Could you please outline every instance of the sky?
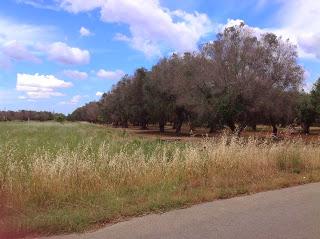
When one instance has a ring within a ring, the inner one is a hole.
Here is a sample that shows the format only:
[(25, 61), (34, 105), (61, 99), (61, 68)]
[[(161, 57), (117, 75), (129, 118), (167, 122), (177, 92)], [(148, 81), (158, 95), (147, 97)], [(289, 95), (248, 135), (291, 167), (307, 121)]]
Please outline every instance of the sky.
[(320, 76), (320, 21), (317, 20), (320, 15), (320, 1), (310, 0), (148, 0), (1, 0), (0, 5), (0, 110), (45, 110), (67, 114), (90, 101), (99, 100), (103, 92), (107, 92), (126, 74), (132, 74), (136, 68), (143, 67), (150, 69), (160, 58), (168, 56), (174, 52), (196, 51), (201, 44), (215, 39), (216, 34), (226, 27), (243, 22), (254, 31), (260, 34), (273, 32), (296, 45), (299, 56), (299, 63), (305, 68), (305, 90), (310, 90), (314, 81)]

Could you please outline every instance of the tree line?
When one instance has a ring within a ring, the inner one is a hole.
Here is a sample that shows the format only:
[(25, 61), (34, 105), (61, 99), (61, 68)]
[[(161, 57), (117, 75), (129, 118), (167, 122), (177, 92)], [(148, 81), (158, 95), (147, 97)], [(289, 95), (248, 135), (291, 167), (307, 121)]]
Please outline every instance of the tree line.
[(138, 68), (132, 76), (126, 75), (108, 92), (104, 94), (98, 102), (92, 102), (75, 110), (69, 117), (70, 120), (82, 120), (92, 122), (111, 123), (115, 126), (128, 127), (129, 124), (138, 125), (143, 129), (147, 129), (148, 124), (158, 124), (161, 132), (165, 131), (165, 126), (169, 121), (173, 124), (177, 134), (181, 132), (182, 123), (188, 123), (191, 129), (195, 127), (208, 127), (211, 132), (227, 127), (234, 133), (239, 134), (248, 126), (254, 128), (259, 124), (272, 125), (273, 133), (277, 134), (278, 126), (296, 123), (302, 126), (305, 133), (309, 133), (310, 126), (319, 118), (320, 110), (320, 79), (315, 83), (311, 93), (303, 92), (304, 71), (297, 61), (298, 56), (296, 46), (272, 33), (263, 34), (258, 36), (243, 24), (225, 29), (222, 33), (218, 34), (216, 40), (202, 45), (198, 52), (191, 53), (177, 54), (162, 59), (149, 70)]
[(0, 111), (0, 121), (30, 121), (28, 120), (37, 121), (48, 121), (52, 120), (63, 121), (67, 118), (64, 114), (48, 112), (49, 111), (32, 111), (28, 110), (12, 111), (8, 110), (10, 111)]

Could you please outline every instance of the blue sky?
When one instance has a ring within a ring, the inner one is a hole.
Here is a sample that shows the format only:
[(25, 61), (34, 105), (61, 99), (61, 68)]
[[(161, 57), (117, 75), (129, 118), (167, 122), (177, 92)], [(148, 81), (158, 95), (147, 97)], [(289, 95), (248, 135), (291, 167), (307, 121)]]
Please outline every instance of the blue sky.
[(149, 68), (162, 57), (174, 52), (195, 51), (199, 44), (214, 39), (216, 34), (226, 26), (236, 24), (243, 21), (254, 31), (259, 33), (273, 32), (291, 40), (298, 48), (300, 65), (304, 65), (307, 91), (320, 74), (320, 24), (317, 20), (320, 13), (320, 1), (308, 0), (248, 0), (244, 1), (234, 0), (215, 1), (203, 0), (89, 0), (5, 0), (0, 2), (0, 109), (15, 110), (21, 109), (46, 110), (57, 112), (70, 113), (76, 108), (92, 100), (98, 100), (102, 92), (107, 92), (125, 74), (132, 74), (135, 69), (142, 66)]

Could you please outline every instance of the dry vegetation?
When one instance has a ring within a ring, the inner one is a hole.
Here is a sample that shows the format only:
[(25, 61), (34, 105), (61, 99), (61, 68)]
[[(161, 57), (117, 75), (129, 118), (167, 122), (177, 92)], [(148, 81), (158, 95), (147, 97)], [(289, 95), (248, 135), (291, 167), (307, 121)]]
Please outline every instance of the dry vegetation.
[(250, 138), (235, 138), (224, 136), (217, 138), (204, 139), (198, 142), (166, 142), (158, 139), (144, 138), (129, 134), (121, 130), (116, 130), (94, 125), (77, 123), (68, 124), (48, 123), (11, 123), (0, 123), (0, 231), (9, 235), (25, 234), (46, 234), (81, 231), (97, 225), (116, 221), (126, 217), (152, 212), (157, 212), (201, 202), (310, 182), (320, 181), (320, 144), (315, 142), (307, 144), (301, 140), (275, 142)]

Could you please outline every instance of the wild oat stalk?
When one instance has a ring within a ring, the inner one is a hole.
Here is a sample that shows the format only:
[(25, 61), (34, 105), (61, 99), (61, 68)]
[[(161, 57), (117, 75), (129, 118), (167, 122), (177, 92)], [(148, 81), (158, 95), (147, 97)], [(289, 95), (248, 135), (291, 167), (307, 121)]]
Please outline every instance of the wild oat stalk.
[(186, 204), (228, 197), (243, 193), (248, 193), (319, 180), (320, 176), (320, 144), (307, 144), (302, 141), (285, 141), (276, 143), (252, 139), (242, 139), (225, 137), (214, 139), (207, 139), (197, 143), (164, 143), (160, 141), (150, 141), (133, 138), (124, 138), (113, 136), (113, 140), (97, 142), (94, 137), (83, 139), (71, 147), (67, 145), (53, 149), (31, 146), (20, 151), (14, 138), (0, 145), (0, 166), (1, 226), (6, 230), (36, 232), (78, 231), (96, 222), (113, 220), (123, 216), (128, 216), (150, 211), (175, 207)]

